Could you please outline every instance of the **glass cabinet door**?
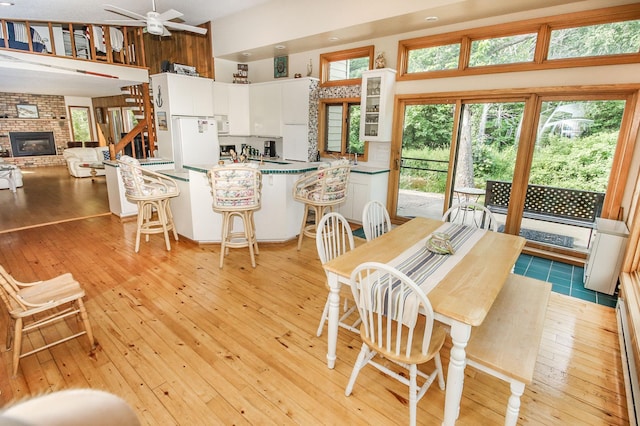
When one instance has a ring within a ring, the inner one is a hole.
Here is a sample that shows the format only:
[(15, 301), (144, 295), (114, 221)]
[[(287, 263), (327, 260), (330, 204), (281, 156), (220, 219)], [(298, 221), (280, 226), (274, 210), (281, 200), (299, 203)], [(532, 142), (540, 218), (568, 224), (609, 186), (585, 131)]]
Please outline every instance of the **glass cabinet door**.
[(388, 69), (376, 69), (363, 72), (362, 78), (361, 103), (360, 139), (363, 141), (375, 141), (379, 142), (386, 141), (391, 141), (391, 135), (393, 115), (393, 102), (396, 70)]

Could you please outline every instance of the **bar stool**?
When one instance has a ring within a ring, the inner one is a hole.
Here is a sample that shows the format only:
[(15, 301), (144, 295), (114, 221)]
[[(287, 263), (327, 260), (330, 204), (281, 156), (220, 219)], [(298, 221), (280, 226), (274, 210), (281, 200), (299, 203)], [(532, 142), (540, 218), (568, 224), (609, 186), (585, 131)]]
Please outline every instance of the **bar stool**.
[[(222, 166), (215, 167), (208, 172), (208, 176), (213, 200), (213, 210), (223, 216), (219, 267), (223, 268), (224, 256), (228, 254), (230, 248), (238, 248), (249, 247), (252, 267), (256, 268), (255, 255), (259, 253), (255, 230), (255, 225), (253, 213), (261, 207), (261, 195), (262, 177), (257, 165), (253, 164), (230, 164)], [(243, 231), (234, 231), (234, 217), (238, 218), (242, 221)]]
[[(303, 236), (307, 236), (315, 239), (317, 226), (324, 214), (328, 211), (333, 211), (333, 207), (345, 201), (347, 194), (347, 188), (350, 171), (349, 161), (345, 159), (327, 163), (322, 163), (316, 171), (307, 173), (297, 180), (293, 189), (294, 200), (304, 203), (304, 213), (300, 232), (298, 240), (298, 250), (302, 249), (301, 248)], [(307, 221), (309, 209), (313, 209), (315, 215), (314, 224), (307, 225)]]
[[(128, 201), (137, 204), (138, 210), (135, 252), (139, 252), (140, 238), (141, 234), (145, 234), (147, 243), (149, 239), (149, 234), (164, 233), (166, 247), (169, 252), (171, 249), (168, 231), (172, 229), (175, 240), (178, 241), (178, 235), (175, 227), (169, 202), (170, 198), (177, 197), (180, 192), (176, 182), (170, 178), (142, 167), (137, 159), (124, 155), (118, 161), (125, 190), (125, 196)], [(153, 220), (154, 210), (157, 214), (157, 219)]]

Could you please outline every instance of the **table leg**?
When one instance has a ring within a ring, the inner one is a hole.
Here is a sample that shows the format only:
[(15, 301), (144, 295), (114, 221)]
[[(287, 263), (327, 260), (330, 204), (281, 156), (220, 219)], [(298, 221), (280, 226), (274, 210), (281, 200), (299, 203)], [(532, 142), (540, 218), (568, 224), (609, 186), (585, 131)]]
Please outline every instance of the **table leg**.
[(328, 323), (327, 333), (328, 339), (328, 345), (327, 362), (330, 369), (334, 369), (336, 358), (336, 352), (339, 322), (340, 287), (341, 285), (336, 274), (332, 273), (328, 273), (328, 284), (330, 289), (329, 300)]
[(451, 324), (451, 336), (453, 345), (451, 351), (447, 377), (445, 402), (444, 419), (442, 424), (447, 426), (454, 425), (458, 417), (460, 404), (464, 382), (464, 371), (466, 364), (466, 355), (465, 348), (469, 340), (472, 326), (455, 321)]
[(97, 170), (93, 167), (90, 169), (91, 181), (94, 182), (97, 175)]

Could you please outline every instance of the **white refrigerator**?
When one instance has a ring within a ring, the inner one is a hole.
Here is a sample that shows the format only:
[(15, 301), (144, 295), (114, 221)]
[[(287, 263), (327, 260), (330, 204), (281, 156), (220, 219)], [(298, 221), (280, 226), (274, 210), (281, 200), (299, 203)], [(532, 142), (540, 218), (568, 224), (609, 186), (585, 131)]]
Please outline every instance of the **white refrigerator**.
[(217, 124), (214, 117), (202, 117), (176, 116), (172, 118), (173, 145), (173, 149), (175, 168), (180, 170), (185, 165), (193, 164), (212, 165), (218, 164), (220, 153)]

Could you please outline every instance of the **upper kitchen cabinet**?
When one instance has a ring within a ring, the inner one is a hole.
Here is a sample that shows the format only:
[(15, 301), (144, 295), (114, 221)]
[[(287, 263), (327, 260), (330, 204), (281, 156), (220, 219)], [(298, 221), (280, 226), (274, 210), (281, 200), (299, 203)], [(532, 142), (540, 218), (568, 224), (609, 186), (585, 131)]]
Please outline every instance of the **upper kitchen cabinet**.
[(251, 135), (250, 106), (250, 92), (249, 90), (251, 85), (247, 84), (228, 84), (228, 107), (229, 135), (240, 136), (247, 136)]
[(290, 80), (283, 81), (281, 86), (282, 92), (282, 123), (286, 125), (289, 124), (307, 124), (309, 120), (309, 109), (310, 95), (313, 89), (312, 84), (318, 79), (306, 78), (299, 78)]
[(282, 121), (281, 116), (281, 98), (282, 100), (281, 86), (279, 82), (269, 82), (267, 83), (250, 84), (250, 109), (251, 135), (269, 137), (278, 137), (282, 135), (281, 125)]
[(378, 142), (391, 141), (393, 113), (393, 106), (396, 71), (392, 69), (385, 68), (366, 71), (362, 73), (361, 106), (360, 139), (366, 141), (373, 141)]
[(214, 115), (228, 116), (229, 110), (229, 83), (216, 82), (214, 81), (212, 85), (213, 107), (213, 111)]
[(164, 110), (170, 115), (203, 116), (212, 116), (214, 112), (212, 89), (213, 80), (204, 78), (183, 75), (171, 73), (164, 73), (152, 75), (154, 106), (157, 110)]

